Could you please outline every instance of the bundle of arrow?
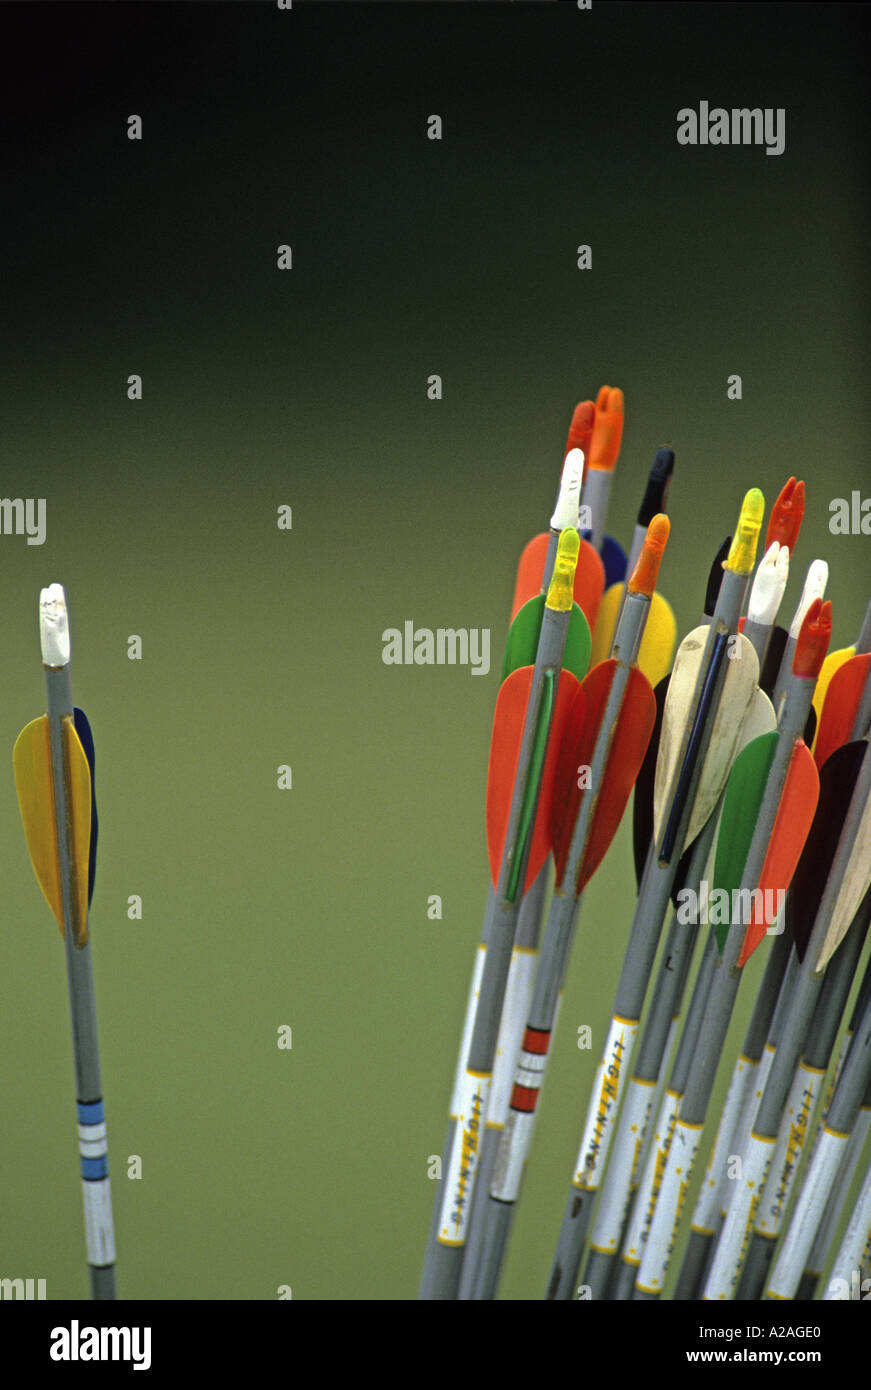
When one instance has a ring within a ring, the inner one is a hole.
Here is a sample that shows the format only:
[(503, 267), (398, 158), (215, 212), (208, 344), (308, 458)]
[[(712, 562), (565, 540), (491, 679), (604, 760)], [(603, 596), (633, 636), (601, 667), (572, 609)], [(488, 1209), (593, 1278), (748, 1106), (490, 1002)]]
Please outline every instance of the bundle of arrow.
[[(551, 530), (531, 540), (521, 558), (492, 734), (486, 793), (491, 886), (470, 994), (421, 1289), (425, 1299), (494, 1298), (522, 1181), (583, 890), (613, 840), (633, 787), (637, 902), (547, 1286), (539, 1292), (549, 1299), (657, 1299), (686, 1217), (689, 1234), (675, 1292), (677, 1299), (846, 1298), (871, 1262), (871, 1171), (866, 1178), (823, 1287), (871, 1119), (871, 968), (853, 991), (871, 912), (871, 604), (855, 646), (830, 653), (831, 604), (823, 601), (828, 566), (813, 562), (789, 630), (775, 626), (804, 512), (804, 485), (790, 477), (771, 511), (761, 560), (756, 563), (766, 503), (759, 489), (751, 489), (710, 573), (702, 621), (677, 647), (675, 617), (655, 586), (670, 527), (663, 510), (675, 455), (661, 448), (654, 458), (629, 557), (605, 531), (608, 497), (623, 434), (623, 393), (607, 387), (574, 411)], [(684, 1210), (733, 1010), (745, 963), (767, 941), (769, 954), (694, 1212)], [(848, 1001), (855, 996), (852, 1018), (834, 1067), (829, 1066)], [(551, 855), (556, 886), (544, 915)], [(672, 920), (652, 979), (667, 914)]]

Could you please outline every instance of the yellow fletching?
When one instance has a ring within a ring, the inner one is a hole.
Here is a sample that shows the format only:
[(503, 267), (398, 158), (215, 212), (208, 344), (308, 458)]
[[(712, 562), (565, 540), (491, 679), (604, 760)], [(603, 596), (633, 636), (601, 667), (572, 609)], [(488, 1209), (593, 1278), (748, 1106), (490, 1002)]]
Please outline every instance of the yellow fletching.
[[(46, 714), (28, 724), (16, 740), (13, 752), (13, 765), (20, 810), (32, 864), (42, 891), (64, 935), (64, 918), (55, 815), (55, 803), (51, 764), (49, 720)], [(91, 780), (88, 762), (71, 717), (66, 715), (61, 721), (69, 796), (67, 834), (70, 856), (73, 939), (77, 947), (83, 947), (88, 941), (87, 913), (89, 856), (91, 825)]]
[[(654, 687), (670, 671), (677, 641), (677, 627), (671, 605), (659, 594), (654, 591), (637, 659), (637, 665)], [(590, 668), (609, 657), (615, 633), (617, 618), (623, 595), (624, 585), (620, 583), (611, 586), (606, 590), (600, 604), (593, 636)]]

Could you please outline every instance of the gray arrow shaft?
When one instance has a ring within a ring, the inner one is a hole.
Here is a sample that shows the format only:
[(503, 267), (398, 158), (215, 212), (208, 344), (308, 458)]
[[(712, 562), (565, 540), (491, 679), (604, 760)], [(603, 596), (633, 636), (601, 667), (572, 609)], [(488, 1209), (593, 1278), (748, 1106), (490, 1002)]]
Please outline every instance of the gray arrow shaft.
[(867, 748), (854, 789), (829, 876), (825, 885), (803, 961), (798, 970), (789, 1010), (756, 1117), (754, 1130), (760, 1137), (775, 1139), (795, 1068), (804, 1046), (823, 978), (813, 968), (825, 938), (834, 906), (848, 866), (857, 828), (871, 789), (871, 743)]

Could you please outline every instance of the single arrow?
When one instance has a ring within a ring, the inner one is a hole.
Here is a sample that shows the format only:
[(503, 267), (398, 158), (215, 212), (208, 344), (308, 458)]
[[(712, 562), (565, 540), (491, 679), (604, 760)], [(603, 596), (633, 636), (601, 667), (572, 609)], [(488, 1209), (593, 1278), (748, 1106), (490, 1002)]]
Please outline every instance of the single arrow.
[[(766, 534), (765, 549), (766, 557), (772, 545), (776, 544), (790, 556), (797, 542), (803, 518), (805, 497), (804, 484), (790, 477), (773, 505)], [(771, 696), (781, 667), (789, 633), (780, 624), (771, 626), (764, 652), (760, 653), (760, 687)]]
[[(469, 1276), (477, 1261), (481, 1207), (485, 1206), (495, 1152), (495, 1142), (507, 1116), (513, 1077), (531, 997), (541, 927), (542, 911), (548, 884), (548, 867), (546, 863), (523, 896), (510, 964), (490, 1086), (483, 1141), (478, 1156), (478, 1173), (470, 1215), (458, 1298), (469, 1297)], [(544, 583), (546, 592), (551, 580), (560, 531), (577, 521), (584, 457), (579, 446), (566, 451), (557, 501), (546, 540)], [(465, 1063), (473, 1032), (477, 1002), (486, 957), (487, 937), (494, 914), (494, 888), (491, 882), (482, 935), (476, 954), (449, 1111), (448, 1132), (442, 1151), (448, 1151), (465, 1082)], [(502, 682), (516, 669), (535, 664), (545, 604), (545, 592), (526, 602), (513, 619), (506, 644), (502, 670)], [(590, 629), (576, 601), (570, 613), (561, 666), (581, 680), (589, 667)], [(577, 406), (569, 435), (569, 444), (578, 439), (588, 448), (594, 413), (592, 402)], [(440, 1212), (435, 1205), (426, 1258), (427, 1268), (433, 1259)], [(574, 591), (577, 595), (577, 568)], [(579, 562), (584, 548), (579, 547)]]
[(614, 472), (621, 444), (624, 421), (624, 400), (622, 390), (606, 386), (600, 388), (597, 396), (595, 418), (582, 494), (582, 507), (589, 509), (589, 539), (600, 555), (604, 566), (606, 587), (623, 580), (627, 571), (627, 557), (619, 543), (605, 532), (610, 494)]
[(71, 1016), (86, 1235), (92, 1297), (99, 1300), (115, 1299), (115, 1252), (98, 1045), (96, 1012), (88, 930), (88, 908), (94, 880), (96, 837), (96, 815), (92, 776), (93, 742), (85, 715), (73, 709), (70, 679), (70, 642), (66, 595), (61, 585), (54, 584), (40, 592), (40, 640), (46, 679), (48, 714), (29, 723), (18, 737), (13, 752), (13, 766), (20, 809), (31, 860), (41, 888), (59, 924), (65, 946)]
[[(653, 595), (638, 658), (638, 667), (653, 686), (665, 677), (670, 669), (677, 639), (676, 621), (672, 608), (658, 590)], [(626, 572), (633, 573), (650, 521), (656, 514), (665, 512), (665, 503), (674, 466), (674, 452), (670, 449), (664, 448), (657, 451), (650, 473), (638, 517)], [(603, 595), (594, 629), (591, 662), (593, 667), (609, 655), (625, 598), (626, 588), (625, 583), (617, 583), (608, 588)]]
[(456, 1118), (444, 1157), (442, 1187), (437, 1199), (440, 1211), (436, 1242), (427, 1259), (421, 1291), (422, 1298), (453, 1299), (457, 1297), (501, 1016), (523, 891), (536, 878), (550, 850), (550, 815), (554, 773), (563, 724), (578, 684), (572, 673), (561, 670), (562, 653), (572, 604), (573, 578), (579, 550), (578, 533), (569, 527), (562, 532), (545, 609), (535, 667), (514, 670), (500, 688), (494, 720), (487, 791), (487, 837), (494, 893), (490, 900), (491, 919), (485, 930), (487, 949)]
[(665, 514), (653, 518), (629, 585), (628, 598), (619, 623), (611, 657), (595, 666), (580, 685), (567, 725), (552, 813), (556, 885), (547, 921), (526, 1031), (517, 1069), (508, 1118), (500, 1138), (484, 1220), (479, 1261), (471, 1287), (473, 1299), (494, 1298), (534, 1127), (537, 1101), (544, 1077), (559, 997), (579, 913), (581, 895), (615, 835), (653, 727), (653, 690), (635, 663), (670, 526)]
[[(676, 857), (664, 865), (652, 848), (645, 866), (603, 1053), (592, 1096), (551, 1271), (546, 1298), (563, 1300), (571, 1298), (622, 1095), (624, 1078), (629, 1074), (639, 1020), (678, 863)], [(719, 758), (706, 759), (714, 718), (722, 703), (722, 679), (711, 694), (708, 688), (708, 669), (722, 640), (734, 635), (754, 560), (765, 501), (758, 489), (753, 489), (744, 497), (735, 538), (723, 569), (723, 575), (696, 686), (683, 712), (692, 724), (703, 700), (707, 709), (707, 727), (697, 734), (694, 744), (696, 763), (680, 790), (675, 776), (667, 800), (667, 809), (675, 803), (679, 791), (683, 803), (675, 841), (683, 843), (697, 793), (715, 806), (729, 771)], [(741, 690), (733, 701), (732, 718), (740, 727), (755, 689), (755, 675), (752, 690)], [(602, 1076), (614, 1082), (606, 1108), (600, 1105)], [(755, 653), (747, 642), (747, 662), (758, 668)], [(692, 761), (686, 753), (680, 760), (680, 769), (686, 772)]]
[(745, 757), (750, 764), (756, 755), (751, 744), (739, 757), (726, 798), (714, 880), (731, 901), (731, 929), (714, 968), (705, 1006), (704, 1027), (700, 1030), (686, 1086), (665, 1159), (661, 1184), (636, 1282), (634, 1299), (657, 1298), (662, 1294), (668, 1266), (742, 972), (753, 936), (762, 928), (761, 937), (776, 918), (779, 893), (787, 889), (816, 804), (800, 807), (801, 821), (795, 826), (781, 815), (782, 837), (775, 833), (791, 768), (808, 753), (800, 736), (830, 634), (830, 612), (814, 604), (802, 629), (793, 668), (795, 684), (785, 686), (777, 742), (735, 897), (734, 881), (726, 877), (737, 872), (731, 850), (732, 828), (746, 824), (747, 808), (743, 800), (745, 774), (738, 766)]

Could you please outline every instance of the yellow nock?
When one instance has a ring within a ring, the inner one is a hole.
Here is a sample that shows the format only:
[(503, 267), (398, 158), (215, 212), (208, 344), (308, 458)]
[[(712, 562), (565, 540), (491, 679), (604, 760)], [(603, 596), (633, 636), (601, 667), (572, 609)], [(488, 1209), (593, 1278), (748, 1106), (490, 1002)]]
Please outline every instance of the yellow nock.
[(735, 536), (724, 568), (740, 574), (748, 574), (753, 570), (758, 540), (764, 514), (765, 505), (764, 496), (758, 488), (753, 488), (746, 493), (742, 505)]
[(578, 560), (580, 541), (578, 532), (570, 527), (562, 530), (559, 537), (552, 579), (548, 589), (546, 605), (549, 609), (562, 612), (571, 611), (573, 600), (574, 576)]

